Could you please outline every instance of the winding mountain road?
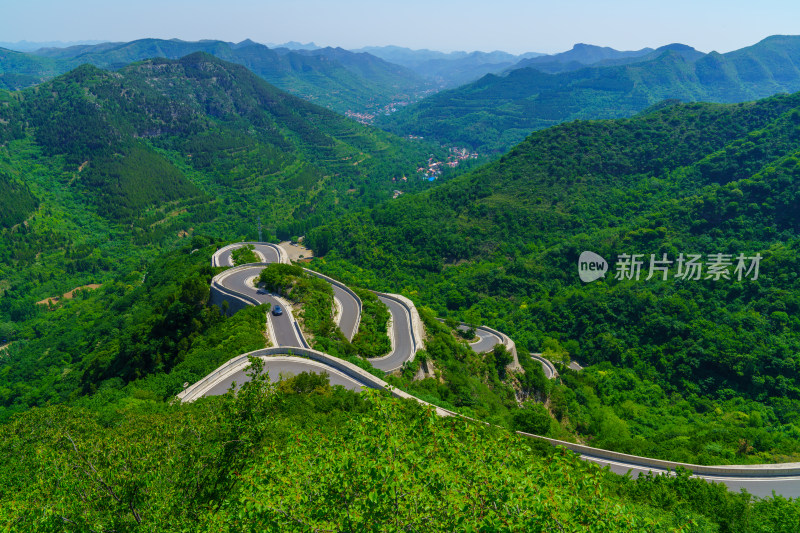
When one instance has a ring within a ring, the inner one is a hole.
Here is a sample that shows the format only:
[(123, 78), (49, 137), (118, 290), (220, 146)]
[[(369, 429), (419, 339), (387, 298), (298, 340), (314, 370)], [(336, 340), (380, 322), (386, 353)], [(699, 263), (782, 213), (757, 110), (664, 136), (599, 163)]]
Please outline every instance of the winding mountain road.
[[(706, 466), (685, 464), (628, 455), (527, 434), (519, 433), (524, 436), (545, 440), (555, 445), (563, 445), (587, 460), (609, 468), (619, 474), (631, 473), (633, 477), (650, 472), (657, 473), (667, 472), (681, 466), (693, 472), (695, 476), (711, 481), (725, 484), (729, 490), (737, 491), (743, 488), (755, 496), (766, 497), (775, 494), (791, 498), (800, 497), (800, 463), (730, 466)], [(278, 348), (264, 350), (270, 357), (262, 356), (272, 381), (277, 381), (281, 374), (297, 374), (303, 372), (324, 372), (329, 375), (331, 384), (340, 385), (352, 390), (359, 390), (363, 387), (390, 389), (395, 396), (413, 398), (349, 363), (328, 355), (302, 348), (304, 341), (299, 334), (299, 329), (289, 312), (279, 317), (269, 315)], [(265, 263), (234, 268), (215, 277), (212, 286), (217, 283), (226, 291), (241, 296), (243, 301), (275, 304), (279, 301), (272, 295), (258, 294), (251, 281), (269, 262), (288, 262), (286, 254), (275, 244), (251, 243)], [(378, 295), (387, 306), (392, 316), (392, 352), (384, 357), (371, 360), (374, 367), (388, 371), (398, 368), (412, 357), (422, 341), (415, 338), (412, 310), (395, 298)], [(247, 359), (239, 356), (179, 394), (179, 398), (189, 401), (201, 396), (224, 394), (234, 382), (240, 384), (247, 380), (246, 371)], [(361, 306), (343, 287), (338, 287), (332, 279), (341, 308), (339, 324), (349, 339), (357, 332)], [(490, 351), (495, 344), (503, 343), (513, 347), (513, 343), (503, 334), (485, 327), (475, 328), (479, 339), (471, 345), (478, 352)], [(232, 264), (230, 254), (233, 249), (248, 243), (238, 243), (219, 250), (212, 260), (212, 266), (228, 266)], [(540, 362), (550, 379), (557, 375), (552, 364), (538, 354), (529, 354)], [(304, 353), (313, 359), (288, 356), (294, 346), (297, 353)], [(444, 416), (462, 416), (437, 407), (437, 412)]]
[(232, 255), (233, 251), (241, 247), (245, 244), (249, 244), (253, 246), (255, 254), (261, 257), (261, 262), (268, 263), (273, 263), (288, 262), (282, 259), (284, 252), (276, 245), (265, 243), (240, 243), (227, 246), (218, 251), (212, 258), (212, 266), (221, 267), (234, 266)]
[[(284, 303), (278, 300), (276, 296), (269, 294), (258, 294), (258, 289), (254, 286), (253, 281), (259, 275), (266, 265), (262, 264), (239, 269), (219, 279), (219, 284), (225, 288), (237, 293), (245, 295), (256, 300), (261, 304), (269, 303), (273, 308), (276, 304), (285, 307)], [(270, 313), (269, 318), (275, 336), (273, 340), (277, 346), (290, 346), (301, 347), (305, 345), (300, 338), (292, 316), (287, 308), (283, 315), (277, 316)]]
[(370, 362), (374, 367), (387, 372), (401, 367), (405, 361), (409, 360), (414, 352), (414, 342), (411, 333), (411, 318), (409, 312), (398, 302), (385, 296), (377, 296), (388, 308), (392, 319), (392, 330), (390, 337), (392, 340), (392, 351), (384, 357), (369, 359)]

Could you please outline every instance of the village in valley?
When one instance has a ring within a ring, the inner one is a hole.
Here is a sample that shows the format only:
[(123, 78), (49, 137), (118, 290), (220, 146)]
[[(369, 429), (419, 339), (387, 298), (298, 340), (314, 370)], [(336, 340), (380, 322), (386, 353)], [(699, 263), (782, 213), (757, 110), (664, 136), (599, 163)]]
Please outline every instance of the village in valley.
[(383, 114), (388, 115), (397, 111), (397, 107), (406, 106), (413, 102), (409, 101), (396, 101), (387, 104), (380, 108), (373, 111), (364, 111), (360, 112), (349, 110), (345, 111), (345, 116), (365, 125), (372, 125), (376, 116)]
[[(477, 152), (472, 152), (466, 148), (456, 147), (450, 147), (446, 161), (439, 160), (431, 154), (427, 162), (427, 166), (422, 166), (417, 168), (417, 173), (421, 179), (433, 182), (442, 174), (444, 167), (455, 168), (463, 161), (471, 159), (478, 159), (479, 155)], [(398, 178), (391, 178), (394, 183), (407, 182), (407, 177), (405, 176)], [(397, 198), (404, 193), (400, 190), (393, 190), (393, 198)], [(410, 135), (406, 137), (412, 140), (424, 138), (420, 136)]]
[[(466, 148), (454, 147), (450, 147), (446, 161), (440, 161), (431, 155), (428, 160), (427, 167), (424, 166), (417, 169), (417, 173), (421, 174), (421, 178), (433, 181), (442, 174), (443, 167), (455, 168), (463, 161), (470, 159), (477, 159), (480, 155), (476, 152), (471, 152)], [(416, 136), (407, 136), (411, 139), (422, 139), (422, 137)]]

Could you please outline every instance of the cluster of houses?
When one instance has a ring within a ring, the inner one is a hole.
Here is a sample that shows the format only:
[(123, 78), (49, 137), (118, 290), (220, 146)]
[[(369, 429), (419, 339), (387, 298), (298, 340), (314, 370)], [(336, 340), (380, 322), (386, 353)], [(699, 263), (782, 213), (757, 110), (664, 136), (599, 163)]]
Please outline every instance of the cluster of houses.
[[(456, 168), (460, 162), (469, 159), (477, 159), (480, 155), (476, 152), (471, 152), (467, 148), (451, 147), (446, 161), (439, 161), (432, 153), (429, 157), (426, 165), (417, 168), (417, 173), (421, 174), (421, 178), (432, 182), (436, 180), (442, 173), (444, 167)], [(399, 178), (392, 177), (392, 182), (398, 184), (402, 182), (407, 182), (407, 176)], [(404, 193), (400, 190), (394, 189), (392, 197), (396, 199)], [(408, 139), (422, 139), (422, 137), (409, 135)]]
[(460, 162), (469, 159), (478, 159), (478, 152), (471, 152), (466, 148), (451, 147), (446, 161), (440, 161), (431, 155), (426, 166), (418, 167), (417, 172), (423, 175), (420, 177), (429, 181), (433, 181), (442, 174), (442, 168), (445, 166), (452, 168), (456, 168)]
[(355, 120), (360, 123), (366, 125), (372, 125), (376, 116), (380, 114), (388, 115), (397, 111), (397, 107), (409, 105), (410, 101), (399, 101), (395, 102), (392, 102), (373, 112), (359, 112), (348, 110), (345, 112), (345, 116)]
[(371, 113), (366, 113), (354, 112), (349, 110), (344, 114), (348, 117), (355, 120), (360, 123), (366, 125), (371, 125), (376, 115)]

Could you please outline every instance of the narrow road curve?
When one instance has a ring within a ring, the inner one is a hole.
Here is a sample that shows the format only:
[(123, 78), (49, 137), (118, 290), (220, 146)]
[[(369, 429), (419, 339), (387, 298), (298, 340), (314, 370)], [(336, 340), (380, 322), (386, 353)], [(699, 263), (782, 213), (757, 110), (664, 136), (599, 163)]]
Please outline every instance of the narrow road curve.
[(402, 366), (404, 362), (410, 359), (414, 349), (411, 333), (411, 324), (408, 312), (400, 303), (384, 296), (378, 296), (379, 300), (387, 306), (392, 318), (392, 330), (393, 348), (391, 352), (385, 356), (378, 358), (369, 359), (369, 361), (375, 368), (387, 372), (392, 371)]
[(347, 339), (351, 342), (357, 331), (357, 321), (359, 310), (358, 302), (345, 290), (335, 285), (332, 285), (334, 292), (334, 298), (340, 302), (342, 309), (341, 315), (338, 318), (338, 326)]
[[(344, 288), (334, 283), (330, 283), (334, 292), (334, 298), (338, 301), (341, 306), (341, 312), (337, 319), (337, 323), (340, 330), (350, 342), (357, 333), (360, 317), (360, 302), (349, 292)], [(305, 268), (306, 272), (327, 281), (323, 275)]]
[[(753, 465), (720, 467), (727, 472), (723, 474), (700, 474), (695, 476), (714, 482), (724, 483), (729, 490), (736, 491), (744, 488), (753, 495), (767, 497), (774, 493), (789, 498), (800, 498), (800, 463), (779, 465)], [(642, 457), (627, 456), (614, 452), (545, 439), (554, 444), (561, 444), (579, 454), (584, 459), (609, 468), (619, 474), (631, 473), (633, 477), (650, 472), (657, 473), (667, 472), (663, 461)], [(270, 371), (270, 379), (276, 381), (281, 374), (297, 374), (303, 372), (325, 372), (330, 376), (331, 384), (344, 386), (352, 390), (373, 386), (356, 374), (344, 372), (322, 363), (295, 357), (271, 357), (265, 359), (266, 368)], [(394, 339), (395, 343), (392, 353), (384, 357), (370, 360), (376, 368), (396, 368), (409, 358), (414, 345), (408, 311), (394, 300), (380, 297), (392, 314)], [(247, 280), (258, 274), (265, 265), (261, 264), (232, 273), (220, 282), (227, 289), (273, 305), (278, 301), (269, 295), (258, 295), (254, 287), (248, 285)], [(273, 317), (277, 345), (284, 347), (303, 346), (291, 324), (291, 319), (285, 314), (281, 317)], [(215, 395), (225, 393), (233, 382), (240, 384), (248, 379), (243, 368), (218, 377), (204, 395)], [(500, 341), (496, 334), (484, 330), (472, 347), (478, 351), (487, 351)], [(281, 250), (275, 245), (257, 245), (255, 249), (263, 255), (265, 262), (281, 262)], [(218, 252), (212, 260), (212, 266), (224, 266), (223, 260), (230, 264), (230, 253), (235, 244)], [(535, 359), (540, 360), (548, 377), (554, 377), (554, 367), (537, 354), (529, 354)], [(694, 465), (685, 465), (690, 470), (708, 471), (709, 467)], [(785, 471), (790, 473), (786, 475), (766, 473), (767, 468), (777, 472)], [(525, 436), (540, 439), (544, 437), (520, 433)], [(462, 416), (455, 413), (449, 413), (454, 416)]]
[(542, 356), (542, 354), (534, 353), (529, 353), (530, 357), (540, 363), (543, 369), (545, 376), (549, 379), (553, 379), (558, 376), (558, 372), (552, 362)]
[[(261, 256), (261, 261), (265, 263), (276, 263), (281, 262), (280, 252), (280, 248), (274, 245), (263, 243), (246, 243), (252, 245), (256, 254)], [(234, 266), (232, 252), (246, 244), (242, 243), (237, 245), (227, 246), (215, 253), (212, 259), (212, 266), (219, 267)]]
[[(264, 362), (264, 370), (269, 373), (270, 381), (274, 383), (280, 380), (282, 375), (298, 375), (304, 372), (311, 373), (328, 373), (330, 385), (340, 385), (350, 390), (359, 391), (364, 385), (360, 382), (335, 369), (318, 362), (296, 357), (274, 356), (261, 358)], [(215, 383), (204, 395), (212, 396), (225, 394), (235, 382), (237, 391), (243, 383), (249, 380), (247, 367), (226, 375)]]
[[(222, 278), (219, 283), (225, 288), (240, 294), (244, 294), (264, 304), (270, 304), (271, 309), (276, 305), (284, 306), (271, 294), (258, 294), (257, 290), (253, 284), (247, 281), (259, 275), (265, 265), (261, 265), (239, 270)], [(288, 312), (284, 312), (281, 316), (275, 316), (271, 312), (269, 318), (276, 337), (273, 341), (279, 346), (289, 346), (300, 347), (304, 346), (298, 335), (292, 318)]]
[[(477, 353), (483, 353), (491, 351), (496, 344), (502, 344), (502, 340), (494, 333), (479, 327), (475, 329), (476, 336), (480, 339), (470, 344), (471, 348)], [(458, 328), (467, 331), (468, 326), (463, 325)]]

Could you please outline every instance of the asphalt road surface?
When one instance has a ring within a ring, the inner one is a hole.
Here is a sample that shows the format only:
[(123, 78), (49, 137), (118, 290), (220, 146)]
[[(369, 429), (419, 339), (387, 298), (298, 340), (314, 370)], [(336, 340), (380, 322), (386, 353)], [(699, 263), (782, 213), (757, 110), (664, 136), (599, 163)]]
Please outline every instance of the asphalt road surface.
[[(303, 372), (322, 374), (328, 374), (330, 385), (340, 385), (351, 390), (360, 391), (363, 385), (357, 381), (336, 370), (325, 365), (311, 360), (302, 359), (295, 357), (263, 357), (265, 371), (269, 373), (270, 382), (277, 382), (281, 376), (287, 377), (291, 375), (298, 375)], [(212, 386), (203, 396), (211, 396), (221, 395), (228, 391), (233, 383), (237, 384), (237, 391), (244, 382), (251, 380), (247, 375), (248, 370), (244, 369), (227, 376)]]
[(352, 340), (356, 333), (356, 321), (358, 316), (358, 304), (354, 297), (343, 289), (335, 285), (332, 285), (335, 297), (341, 304), (342, 308), (341, 316), (339, 318), (339, 328), (348, 340)]
[[(751, 494), (761, 497), (770, 497), (773, 491), (787, 498), (795, 498), (800, 497), (800, 477), (763, 477), (759, 478), (732, 476), (710, 476), (704, 475), (699, 477), (711, 482), (724, 483), (732, 491), (737, 492), (743, 487)], [(657, 474), (665, 471), (605, 459), (581, 453), (581, 459), (592, 461), (602, 466), (609, 466), (611, 471), (623, 475), (630, 471), (633, 478), (652, 472)]]
[[(264, 262), (273, 263), (279, 262), (279, 258), (277, 250), (272, 246), (264, 244), (255, 244), (254, 247), (254, 251), (260, 252), (265, 259)], [(233, 266), (232, 252), (236, 249), (235, 247), (222, 251), (217, 257), (219, 266)]]
[[(237, 293), (244, 294), (254, 298), (261, 303), (268, 303), (272, 306), (281, 305), (276, 298), (269, 294), (258, 294), (256, 288), (246, 283), (247, 279), (259, 275), (263, 267), (257, 265), (256, 267), (248, 268), (235, 272), (224, 278), (221, 282), (222, 286)], [(294, 325), (287, 312), (279, 316), (275, 316), (270, 311), (270, 319), (272, 323), (276, 339), (273, 340), (277, 346), (302, 347), (303, 345), (298, 336)]]
[(394, 300), (379, 295), (378, 297), (388, 308), (392, 316), (392, 326), (394, 341), (394, 348), (390, 354), (380, 358), (369, 359), (369, 362), (376, 368), (388, 372), (398, 368), (412, 356), (413, 343), (411, 335), (410, 318), (406, 308)]
[[(475, 334), (480, 338), (469, 346), (477, 353), (483, 353), (491, 351), (495, 345), (502, 343), (502, 341), (496, 334), (481, 328), (475, 328)], [(460, 326), (459, 329), (468, 330), (467, 326)]]

